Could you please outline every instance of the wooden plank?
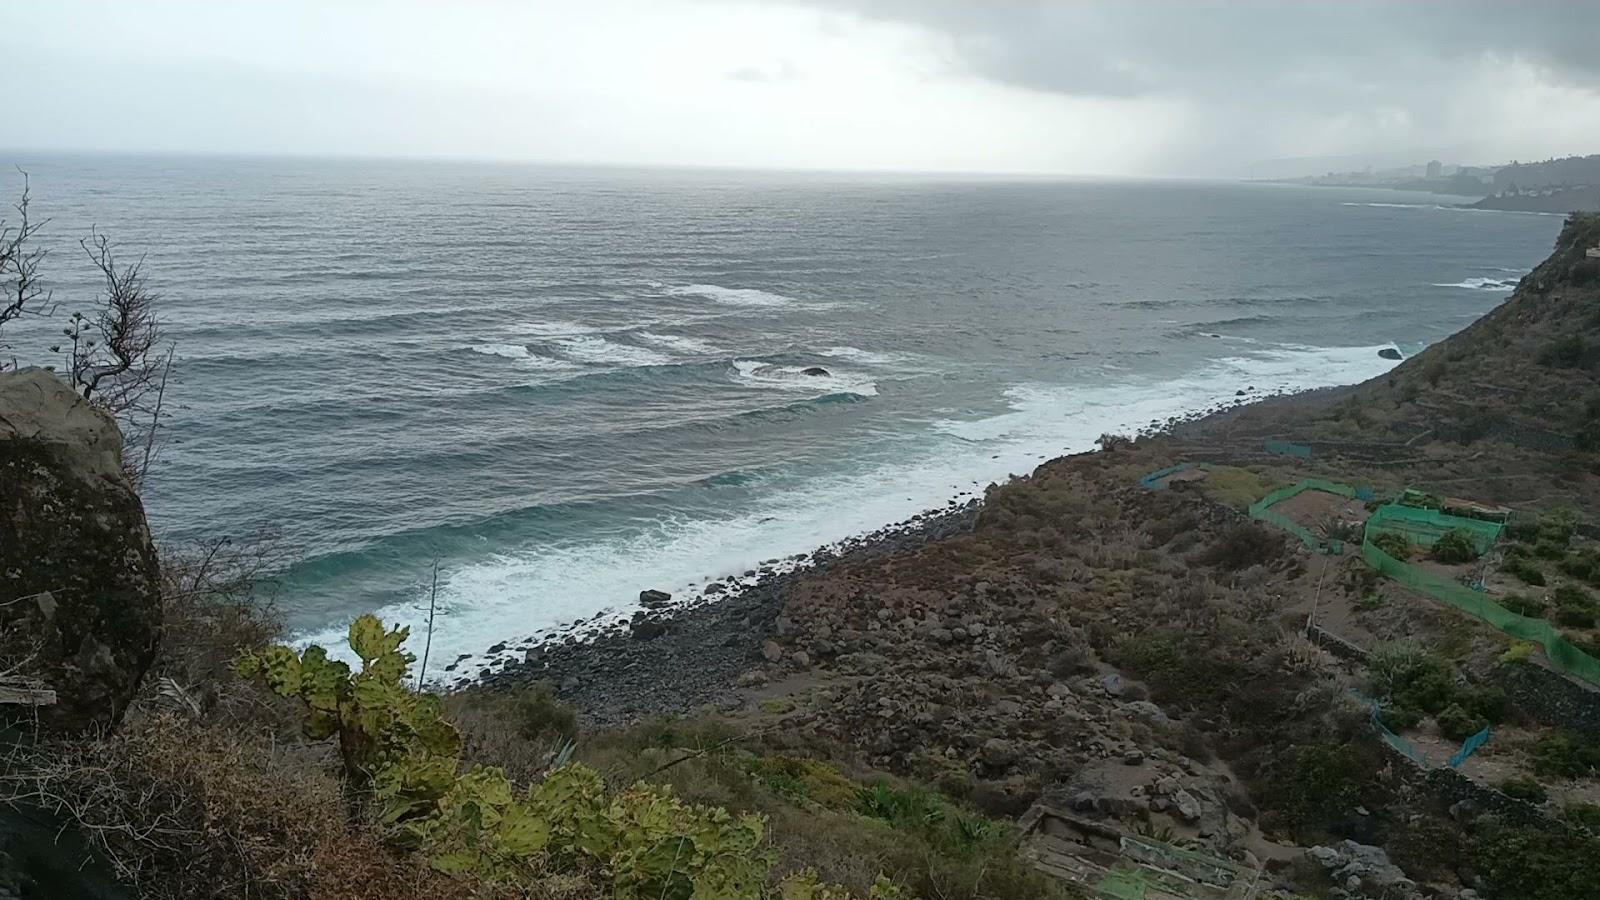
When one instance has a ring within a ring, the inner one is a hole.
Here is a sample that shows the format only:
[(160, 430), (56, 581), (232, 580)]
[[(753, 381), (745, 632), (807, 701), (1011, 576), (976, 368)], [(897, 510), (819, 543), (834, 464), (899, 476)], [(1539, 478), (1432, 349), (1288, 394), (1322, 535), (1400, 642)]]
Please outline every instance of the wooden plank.
[(54, 705), (57, 701), (56, 693), (52, 690), (0, 685), (0, 704), (36, 706), (47, 706)]

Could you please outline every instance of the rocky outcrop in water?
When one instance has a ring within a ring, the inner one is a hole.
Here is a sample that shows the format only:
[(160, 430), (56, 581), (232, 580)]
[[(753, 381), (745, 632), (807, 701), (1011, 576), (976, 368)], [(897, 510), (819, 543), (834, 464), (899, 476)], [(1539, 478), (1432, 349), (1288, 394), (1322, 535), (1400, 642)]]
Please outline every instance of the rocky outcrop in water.
[(162, 621), (157, 563), (140, 500), (121, 469), (121, 435), (115, 422), (46, 370), (30, 369), (0, 375), (0, 663), (30, 686), (55, 692), (55, 703), (38, 708), (42, 724), (52, 731), (75, 732), (116, 725), (155, 655)]

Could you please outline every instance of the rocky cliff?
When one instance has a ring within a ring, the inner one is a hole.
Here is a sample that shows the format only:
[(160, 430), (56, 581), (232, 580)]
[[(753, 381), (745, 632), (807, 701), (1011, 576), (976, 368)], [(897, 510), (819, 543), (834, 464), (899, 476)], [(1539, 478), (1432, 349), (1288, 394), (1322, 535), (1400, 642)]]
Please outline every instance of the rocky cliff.
[(10, 704), (2, 707), (12, 719), (36, 711), (48, 730), (70, 732), (113, 726), (121, 717), (154, 657), (162, 624), (157, 562), (141, 504), (121, 467), (122, 440), (115, 422), (46, 370), (30, 369), (0, 375), (0, 669), (13, 686), (53, 691), (54, 702), (46, 705)]

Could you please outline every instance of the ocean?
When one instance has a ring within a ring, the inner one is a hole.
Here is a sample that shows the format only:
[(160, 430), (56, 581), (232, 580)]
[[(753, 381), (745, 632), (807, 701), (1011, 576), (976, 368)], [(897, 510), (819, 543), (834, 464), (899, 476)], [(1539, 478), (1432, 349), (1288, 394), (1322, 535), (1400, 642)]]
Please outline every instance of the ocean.
[[(93, 223), (144, 262), (179, 359), (165, 449), (145, 490), (153, 530), (171, 541), (274, 533), (293, 562), (278, 574), (279, 604), (297, 638), (335, 643), (359, 612), (421, 625), (435, 561), (440, 575), (432, 658), (447, 659), (603, 612), (627, 615), (645, 587), (692, 595), (700, 585), (966, 497), (1057, 454), (1091, 449), (1095, 438), (1252, 393), (1351, 383), (1386, 371), (1385, 346), (1410, 353), (1459, 329), (1500, 301), (1552, 245), (1561, 217), (1453, 209), (1460, 197), (1255, 184), (561, 168), (493, 164), (10, 154), (30, 175), (59, 316), (81, 306), (93, 286), (76, 242)], [(19, 360), (39, 363), (57, 322), (10, 333)], [(21, 178), (7, 173), (0, 185), (13, 198)]]

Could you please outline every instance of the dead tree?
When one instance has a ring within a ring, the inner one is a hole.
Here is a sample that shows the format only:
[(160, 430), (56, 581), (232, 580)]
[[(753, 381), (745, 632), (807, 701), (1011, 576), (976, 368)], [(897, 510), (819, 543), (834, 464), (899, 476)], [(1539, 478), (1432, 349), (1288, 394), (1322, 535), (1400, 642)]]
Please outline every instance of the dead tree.
[[(30, 241), (47, 222), (31, 220), (29, 212), (30, 196), (27, 175), (23, 173), (23, 188), (20, 198), (14, 206), (19, 221), (13, 226), (0, 218), (0, 352), (10, 348), (4, 343), (3, 332), (6, 324), (27, 315), (48, 315), (51, 310), (50, 293), (42, 287), (38, 273), (39, 266), (48, 251), (44, 248), (30, 246)], [(6, 361), (0, 358), (0, 371), (7, 367)], [(16, 368), (14, 359), (9, 367)]]
[(156, 452), (162, 404), (172, 358), (172, 349), (161, 345), (161, 332), (155, 309), (157, 295), (148, 289), (142, 269), (143, 259), (119, 266), (110, 239), (94, 230), (80, 245), (103, 279), (102, 295), (93, 316), (75, 312), (63, 332), (71, 342), (68, 357), (68, 380), (83, 397), (109, 411), (121, 424), (125, 440), (124, 464), (137, 485)]

